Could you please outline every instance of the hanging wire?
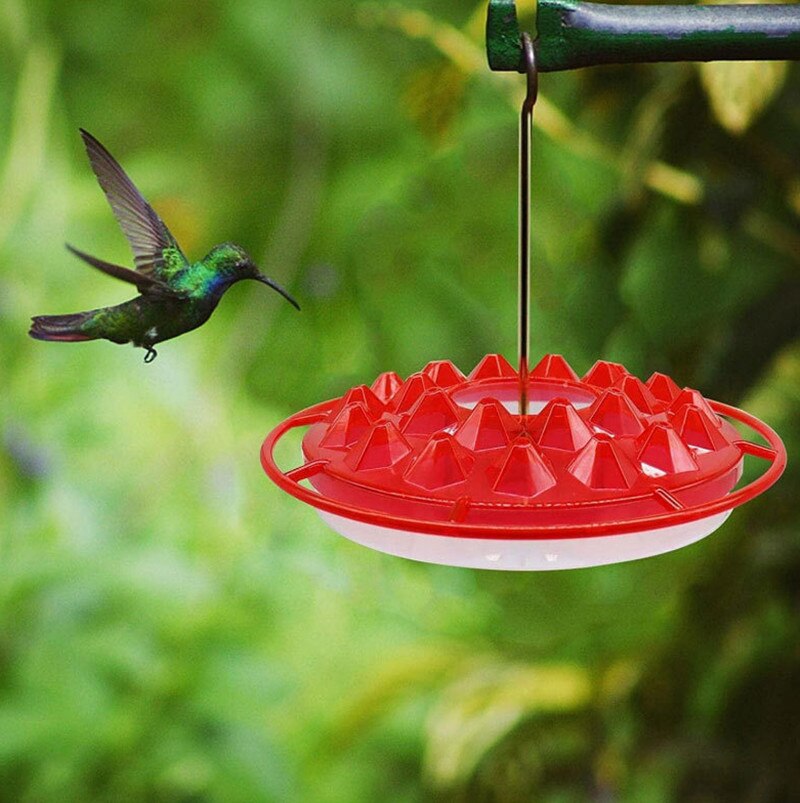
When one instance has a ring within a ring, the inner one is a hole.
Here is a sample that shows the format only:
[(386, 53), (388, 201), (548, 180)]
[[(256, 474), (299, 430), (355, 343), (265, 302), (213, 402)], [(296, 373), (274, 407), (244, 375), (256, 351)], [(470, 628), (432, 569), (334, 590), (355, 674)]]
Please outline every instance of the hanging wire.
[(533, 110), (538, 94), (538, 74), (533, 40), (528, 33), (523, 33), (521, 39), (523, 56), (527, 81), (527, 92), (521, 108), (519, 132), (519, 228), (518, 347), (520, 390), (519, 397), (519, 414), (524, 417), (528, 412), (528, 387), (530, 328), (530, 246), (531, 242), (530, 231), (531, 194), (530, 189), (531, 165), (531, 142), (533, 118)]

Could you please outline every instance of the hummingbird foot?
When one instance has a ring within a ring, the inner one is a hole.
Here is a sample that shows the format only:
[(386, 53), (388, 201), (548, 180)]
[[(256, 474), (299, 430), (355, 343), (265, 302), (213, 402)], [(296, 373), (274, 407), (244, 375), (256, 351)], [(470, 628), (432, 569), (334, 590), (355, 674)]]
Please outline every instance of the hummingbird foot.
[(144, 357), (144, 363), (147, 364), (151, 363), (157, 356), (157, 351), (150, 346), (147, 346), (147, 352)]

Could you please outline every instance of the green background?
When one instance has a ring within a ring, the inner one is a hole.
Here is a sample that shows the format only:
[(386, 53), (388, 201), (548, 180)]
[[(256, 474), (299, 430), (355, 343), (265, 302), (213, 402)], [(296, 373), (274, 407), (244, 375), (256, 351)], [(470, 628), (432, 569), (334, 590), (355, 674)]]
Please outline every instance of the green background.
[[(516, 271), (516, 117), (522, 79), (488, 72), (482, 54), (483, 8), (453, 0), (421, 0), (414, 6), (303, 0), (277, 2), (5, 0), (0, 7), (0, 800), (203, 801), (785, 801), (800, 795), (800, 509), (796, 463), (773, 490), (737, 513), (715, 536), (682, 551), (638, 563), (564, 573), (504, 574), (417, 564), (362, 549), (327, 530), (313, 512), (276, 490), (259, 469), (258, 450), (265, 434), (288, 414), (392, 369), (406, 376), (433, 359), (450, 358), (466, 373), (489, 351), (514, 356)], [(600, 357), (620, 361), (643, 378), (658, 369), (716, 399), (746, 407), (778, 430), (795, 456), (800, 446), (800, 73), (681, 64), (597, 69), (543, 77), (534, 147), (534, 354), (559, 351), (582, 374)], [(301, 314), (254, 282), (233, 287), (204, 328), (161, 346), (155, 364), (144, 366), (141, 351), (102, 342), (75, 345), (34, 342), (26, 334), (30, 315), (75, 311), (123, 301), (131, 291), (69, 257), (64, 242), (126, 265), (131, 256), (82, 152), (78, 126), (89, 129), (116, 155), (194, 259), (222, 240), (239, 242), (304, 305)]]

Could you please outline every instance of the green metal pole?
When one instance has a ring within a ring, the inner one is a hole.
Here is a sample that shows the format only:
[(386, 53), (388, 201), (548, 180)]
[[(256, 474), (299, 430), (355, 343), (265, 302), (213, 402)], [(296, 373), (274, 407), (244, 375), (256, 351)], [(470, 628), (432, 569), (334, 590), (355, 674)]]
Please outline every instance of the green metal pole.
[[(611, 5), (573, 0), (538, 0), (535, 23), (538, 69), (543, 72), (565, 70), (602, 64), (644, 62), (737, 60), (800, 60), (800, 5), (707, 5), (657, 6)], [(499, 71), (525, 71), (520, 41), (521, 33), (514, 0), (490, 0), (487, 22), (487, 53), (491, 69)]]

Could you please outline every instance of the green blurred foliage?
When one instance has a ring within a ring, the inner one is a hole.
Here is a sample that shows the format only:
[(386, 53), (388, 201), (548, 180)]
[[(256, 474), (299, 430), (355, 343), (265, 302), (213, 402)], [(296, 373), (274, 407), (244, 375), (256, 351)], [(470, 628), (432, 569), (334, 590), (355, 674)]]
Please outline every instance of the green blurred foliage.
[[(392, 369), (407, 375), (433, 358), (450, 358), (467, 371), (488, 351), (512, 353), (515, 327), (516, 115), (520, 78), (490, 74), (481, 63), (481, 9), (451, 0), (428, 0), (412, 7), (303, 0), (278, 2), (4, 0), (0, 13), (0, 800), (346, 801), (782, 801), (796, 798), (800, 785), (800, 515), (797, 468), (704, 543), (648, 561), (577, 572), (525, 576), (420, 565), (374, 553), (333, 536), (314, 515), (267, 483), (257, 463), (260, 440), (286, 414)], [(743, 404), (781, 431), (792, 455), (800, 450), (800, 76), (795, 66), (776, 72), (762, 92), (742, 80), (726, 95), (726, 75), (688, 65), (648, 65), (544, 77), (535, 144), (534, 351), (561, 351), (580, 372), (600, 357), (621, 361), (643, 376), (660, 369), (716, 398)], [(241, 243), (304, 303), (302, 316), (259, 287), (236, 287), (205, 328), (163, 346), (155, 365), (143, 366), (140, 352), (103, 343), (66, 346), (33, 342), (25, 335), (30, 315), (71, 311), (123, 300), (129, 291), (67, 257), (65, 240), (113, 261), (129, 262), (126, 247), (80, 150), (79, 125), (95, 133), (120, 159), (194, 258), (226, 238)]]

